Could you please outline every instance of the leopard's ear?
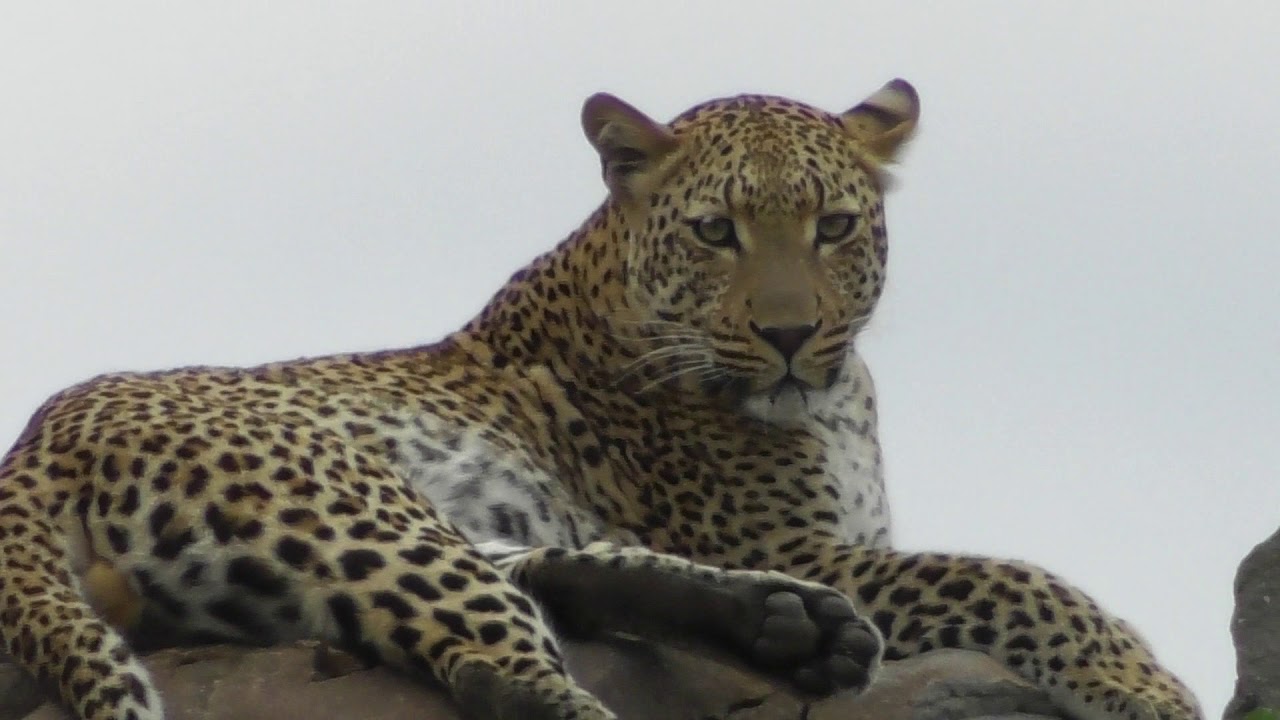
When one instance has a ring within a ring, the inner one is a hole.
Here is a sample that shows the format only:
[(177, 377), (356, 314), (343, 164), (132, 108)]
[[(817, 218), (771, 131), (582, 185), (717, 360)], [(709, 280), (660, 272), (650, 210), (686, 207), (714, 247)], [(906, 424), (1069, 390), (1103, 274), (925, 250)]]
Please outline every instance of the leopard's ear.
[(597, 93), (586, 100), (582, 112), (582, 125), (587, 138), (600, 156), (604, 179), (612, 194), (628, 197), (635, 197), (642, 188), (641, 180), (647, 171), (654, 169), (677, 146), (678, 140), (667, 126), (655, 121), (625, 102), (607, 93)]
[(895, 79), (842, 115), (844, 127), (868, 152), (878, 162), (891, 162), (915, 130), (919, 116), (920, 107), (918, 95), (913, 87), (904, 80)]

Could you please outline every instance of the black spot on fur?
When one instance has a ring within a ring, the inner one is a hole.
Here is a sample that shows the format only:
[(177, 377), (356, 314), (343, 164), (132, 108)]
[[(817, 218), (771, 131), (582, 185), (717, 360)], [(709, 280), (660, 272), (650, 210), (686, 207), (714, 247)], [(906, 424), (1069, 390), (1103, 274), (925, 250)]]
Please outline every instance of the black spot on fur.
[(1009, 650), (1025, 650), (1033, 652), (1038, 649), (1038, 645), (1033, 638), (1027, 635), (1020, 635), (1011, 639), (1005, 644), (1005, 648)]
[(938, 589), (938, 593), (940, 597), (962, 601), (966, 600), (971, 594), (975, 588), (974, 583), (966, 579), (960, 579), (941, 585)]
[(884, 637), (893, 637), (892, 629), (897, 615), (891, 611), (882, 610), (874, 613), (871, 619), (874, 624)]
[(114, 524), (108, 526), (106, 533), (108, 541), (113, 551), (117, 554), (124, 554), (129, 548), (129, 536), (128, 531)]
[(507, 627), (502, 622), (488, 622), (481, 625), (479, 632), (480, 640), (487, 645), (493, 645), (506, 639), (508, 635)]
[(421, 640), (423, 633), (415, 628), (403, 625), (399, 625), (391, 632), (391, 640), (398, 646), (407, 651), (413, 650)]
[(969, 611), (977, 618), (984, 621), (990, 621), (994, 619), (996, 604), (994, 601), (987, 599), (981, 599), (969, 606)]
[(363, 511), (361, 506), (352, 500), (343, 498), (335, 501), (326, 508), (328, 514), (333, 515), (358, 515)]
[(272, 625), (266, 622), (255, 613), (252, 606), (235, 598), (222, 598), (205, 604), (204, 609), (212, 617), (242, 631), (246, 638), (263, 645), (269, 645), (275, 643), (275, 633)]
[(385, 560), (377, 551), (366, 549), (355, 549), (344, 552), (339, 559), (340, 566), (346, 579), (354, 581), (364, 580), (374, 571), (385, 566)]
[(901, 586), (894, 589), (890, 594), (888, 598), (890, 603), (897, 606), (904, 606), (919, 600), (921, 593), (919, 589), (907, 586)]
[(427, 650), (427, 656), (433, 661), (437, 661), (450, 649), (463, 643), (455, 637), (445, 636), (430, 646)]
[(203, 492), (207, 486), (210, 475), (208, 471), (202, 466), (196, 466), (191, 470), (189, 479), (184, 488), (184, 493), (187, 498), (192, 498)]
[[(122, 687), (117, 687), (107, 686), (99, 689), (98, 696), (98, 700), (103, 704), (111, 706), (117, 706), (126, 694), (126, 690)], [(91, 718), (94, 711), (95, 713), (98, 702), (90, 701), (86, 706), (86, 715)], [(92, 706), (93, 710), (88, 709)]]
[(291, 536), (284, 536), (277, 542), (275, 551), (278, 558), (295, 569), (303, 569), (312, 557), (313, 549), (310, 544)]
[(942, 628), (939, 632), (939, 644), (944, 647), (949, 648), (955, 648), (960, 646), (961, 642), (961, 630), (960, 626), (950, 625)]
[(267, 564), (256, 558), (242, 556), (232, 559), (228, 564), (226, 576), (228, 582), (245, 588), (260, 595), (269, 596), (279, 596), (285, 593), (288, 588), (288, 584), (284, 577), (272, 570)]
[(506, 607), (499, 599), (491, 595), (484, 594), (468, 599), (464, 604), (464, 608), (472, 612), (493, 613), (505, 612)]
[(476, 640), (475, 635), (467, 625), (465, 618), (462, 614), (441, 608), (435, 608), (431, 614), (434, 619), (447, 627), (450, 633), (465, 640)]
[(69, 655), (64, 662), (60, 678), (62, 683), (66, 683), (70, 681), (76, 670), (83, 664), (83, 660), (79, 657), (75, 655)]
[(108, 454), (103, 459), (101, 469), (102, 475), (107, 482), (112, 483), (116, 482), (120, 476), (120, 470), (116, 458), (114, 454)]
[(131, 484), (125, 491), (124, 496), (117, 510), (121, 515), (129, 516), (136, 512), (140, 505), (140, 496), (138, 488)]
[(989, 626), (985, 625), (978, 625), (970, 628), (969, 633), (970, 637), (975, 643), (986, 646), (992, 645), (998, 637), (997, 632)]
[(1020, 627), (1031, 628), (1035, 627), (1035, 623), (1028, 613), (1019, 609), (1014, 609), (1010, 611), (1009, 620), (1006, 627), (1011, 630)]
[(170, 615), (176, 618), (185, 616), (187, 609), (185, 604), (156, 582), (150, 572), (142, 568), (134, 570), (133, 574), (140, 592), (143, 596)]
[(416, 565), (425, 566), (433, 562), (439, 558), (441, 554), (439, 549), (426, 544), (420, 544), (412, 548), (399, 551), (399, 556), (409, 562)]
[(70, 688), (73, 700), (77, 703), (83, 700), (97, 683), (97, 679), (88, 679), (75, 683), (71, 683)]
[(124, 681), (130, 695), (134, 701), (144, 708), (150, 707), (146, 692), (146, 688), (142, 680), (135, 675), (130, 673), (124, 676)]
[(406, 573), (400, 576), (397, 580), (397, 584), (403, 589), (413, 594), (426, 601), (436, 601), (443, 597), (442, 593), (421, 576)]
[(363, 540), (374, 534), (378, 529), (377, 524), (369, 520), (362, 520), (352, 524), (347, 533), (351, 539), (359, 540)]
[(175, 535), (169, 535), (160, 539), (153, 547), (153, 555), (164, 560), (174, 560), (186, 548), (195, 542), (195, 536), (193, 530), (189, 528)]
[(206, 565), (201, 562), (193, 562), (184, 570), (180, 577), (180, 581), (184, 586), (191, 587), (196, 585), (201, 581)]
[(358, 608), (356, 602), (351, 596), (341, 593), (336, 593), (329, 598), (327, 602), (330, 612), (339, 630), (341, 641), (344, 646), (354, 647), (359, 644), (362, 632), (358, 614)]
[(949, 613), (951, 608), (944, 603), (936, 603), (934, 604), (923, 604), (915, 606), (908, 613), (912, 615), (941, 617)]
[(447, 589), (453, 591), (460, 591), (466, 588), (469, 583), (466, 577), (450, 572), (445, 572), (439, 578), (439, 582)]
[(525, 615), (533, 615), (533, 605), (528, 599), (521, 595), (510, 593), (503, 593), (506, 600), (521, 613)]
[(884, 587), (884, 583), (880, 582), (870, 581), (861, 585), (858, 590), (858, 594), (864, 602), (869, 603), (874, 601)]
[(234, 526), (230, 520), (221, 510), (217, 505), (211, 503), (206, 506), (204, 517), (205, 524), (213, 530), (216, 540), (221, 544), (225, 544), (230, 541), (234, 534)]
[(917, 618), (912, 618), (908, 624), (900, 630), (897, 636), (897, 640), (902, 643), (914, 641), (920, 637), (924, 628), (923, 623)]
[(411, 605), (397, 594), (389, 591), (380, 591), (373, 594), (372, 599), (373, 607), (385, 609), (392, 613), (398, 620), (404, 620), (416, 617), (417, 613)]
[(256, 519), (251, 519), (239, 526), (235, 532), (236, 537), (243, 540), (251, 540), (255, 539), (261, 535), (264, 529), (263, 523)]
[(293, 526), (307, 522), (319, 522), (319, 515), (312, 510), (304, 508), (287, 508), (279, 512), (278, 516), (282, 523), (289, 526)]

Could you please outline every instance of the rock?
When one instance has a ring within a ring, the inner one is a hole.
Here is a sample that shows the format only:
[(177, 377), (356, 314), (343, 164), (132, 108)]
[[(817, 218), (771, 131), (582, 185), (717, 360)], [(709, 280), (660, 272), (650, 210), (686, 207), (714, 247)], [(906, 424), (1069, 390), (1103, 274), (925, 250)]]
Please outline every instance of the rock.
[(1280, 709), (1280, 530), (1255, 547), (1240, 564), (1235, 579), (1235, 606), (1231, 626), (1237, 659), (1237, 681), (1234, 695), (1224, 711), (1224, 720), (1237, 720), (1255, 708), (1262, 707)]
[[(570, 671), (626, 720), (700, 720), (707, 717), (735, 720), (958, 720), (965, 717), (992, 720), (1046, 720), (1026, 713), (1052, 713), (1044, 696), (984, 655), (948, 650), (885, 665), (873, 686), (861, 695), (846, 694), (810, 703), (730, 661), (720, 661), (692, 651), (619, 638), (606, 641), (564, 643)], [(457, 720), (451, 704), (439, 689), (386, 668), (367, 668), (345, 655), (311, 642), (271, 648), (251, 648), (223, 645), (161, 650), (146, 657), (166, 702), (168, 720), (313, 720), (360, 717), (364, 720)], [(30, 712), (35, 702), (12, 702), (23, 693), (34, 699), (35, 685), (24, 676), (12, 690), (0, 689), (0, 720), (69, 720), (69, 714), (49, 702)], [(13, 670), (14, 666), (0, 666), (0, 683)]]
[(1044, 693), (1020, 678), (986, 655), (958, 650), (938, 650), (910, 660), (885, 664), (872, 686), (860, 696), (842, 696), (817, 704), (821, 711), (813, 717), (846, 720), (858, 719), (877, 720), (956, 720), (978, 718), (1010, 720), (1014, 718), (1057, 718), (1058, 714)]
[(32, 679), (20, 668), (8, 661), (7, 655), (0, 651), (0, 720), (15, 720), (23, 717), (41, 704), (45, 695)]
[[(317, 720), (321, 718), (360, 718), (368, 720), (395, 720), (399, 718), (443, 720), (455, 717), (445, 697), (406, 677), (383, 669), (355, 671), (335, 678), (315, 671), (316, 645), (301, 643), (273, 648), (249, 648), (223, 645), (163, 650), (146, 657), (165, 702), (167, 720)], [(71, 716), (59, 706), (47, 702), (25, 720), (69, 720)]]

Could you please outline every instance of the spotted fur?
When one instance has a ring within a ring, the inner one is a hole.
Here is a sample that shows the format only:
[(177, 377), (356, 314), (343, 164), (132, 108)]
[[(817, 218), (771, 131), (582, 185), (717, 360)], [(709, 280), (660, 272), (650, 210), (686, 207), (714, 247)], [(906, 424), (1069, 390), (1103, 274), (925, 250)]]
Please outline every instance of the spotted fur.
[(264, 643), (316, 636), (443, 683), (470, 718), (610, 718), (609, 711), (564, 673), (553, 632), (583, 634), (624, 631), (655, 638), (695, 636), (815, 694), (865, 686), (880, 662), (948, 646), (984, 651), (1044, 688), (1067, 712), (1089, 719), (1188, 720), (1201, 717), (1194, 698), (1129, 628), (1070, 585), (1028, 564), (994, 559), (893, 551), (882, 479), (873, 386), (854, 344), (883, 290), (887, 254), (882, 171), (914, 129), (919, 104), (909, 84), (895, 81), (838, 116), (778, 97), (742, 96), (705, 103), (662, 125), (610, 95), (589, 98), (582, 116), (588, 138), (599, 152), (609, 197), (578, 231), (513, 276), (475, 320), (438, 344), (402, 350), (301, 360), (245, 369), (200, 368), (103, 376), (60, 393), (39, 409), (0, 467), (0, 626), (7, 649), (86, 720), (161, 718), (161, 700), (123, 636), (155, 621), (190, 634)]

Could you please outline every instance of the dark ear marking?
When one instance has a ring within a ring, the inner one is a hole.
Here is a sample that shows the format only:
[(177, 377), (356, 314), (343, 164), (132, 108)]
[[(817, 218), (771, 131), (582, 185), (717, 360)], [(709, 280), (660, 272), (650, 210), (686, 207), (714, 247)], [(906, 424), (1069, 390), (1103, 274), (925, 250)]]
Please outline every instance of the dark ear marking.
[(625, 196), (638, 196), (641, 188), (640, 176), (655, 166), (677, 146), (677, 140), (666, 125), (656, 122), (624, 101), (605, 93), (598, 93), (585, 101), (582, 113), (582, 126), (588, 139), (600, 156), (603, 177), (611, 192)]
[(627, 176), (632, 174), (641, 168), (646, 158), (645, 154), (637, 148), (622, 146), (612, 147), (605, 151), (600, 151), (602, 175), (608, 183), (619, 181)]
[(920, 109), (919, 98), (914, 88), (904, 80), (896, 79), (887, 84), (841, 116), (846, 131), (863, 145), (874, 160), (881, 162), (891, 162), (917, 127)]

